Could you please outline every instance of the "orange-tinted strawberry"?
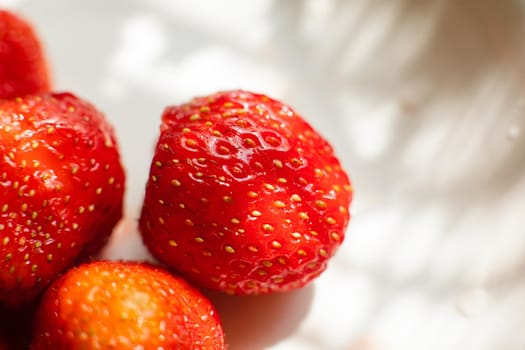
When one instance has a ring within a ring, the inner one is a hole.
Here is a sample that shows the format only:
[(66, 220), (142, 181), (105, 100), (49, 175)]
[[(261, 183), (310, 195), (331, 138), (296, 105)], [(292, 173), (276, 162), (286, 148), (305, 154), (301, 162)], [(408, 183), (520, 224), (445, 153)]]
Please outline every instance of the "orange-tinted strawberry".
[(231, 91), (195, 99), (187, 104), (166, 108), (162, 118), (161, 133), (151, 167), (140, 223), (143, 240), (155, 257), (167, 265), (179, 271), (194, 282), (211, 289), (237, 294), (254, 294), (288, 290), (305, 285), (324, 270), (329, 259), (343, 241), (349, 218), (348, 208), (352, 197), (350, 182), (328, 142), (291, 108), (266, 96), (243, 91)]
[(47, 63), (43, 51), (42, 46), (30, 24), (18, 16), (6, 10), (0, 10), (0, 99), (5, 98), (11, 98), (28, 94), (44, 92), (50, 90), (50, 78)]
[(113, 130), (103, 115), (90, 104), (68, 93), (45, 94), (0, 101), (0, 304), (15, 305), (32, 300), (50, 282), (80, 257), (92, 252), (104, 243), (121, 216), (125, 178)]
[(139, 349), (220, 350), (224, 349), (224, 338), (221, 324), (215, 309), (209, 300), (183, 280), (151, 265), (129, 262), (112, 262), (100, 261), (73, 268), (51, 285), (44, 295), (36, 316), (33, 340), (30, 349), (35, 350), (52, 350)]

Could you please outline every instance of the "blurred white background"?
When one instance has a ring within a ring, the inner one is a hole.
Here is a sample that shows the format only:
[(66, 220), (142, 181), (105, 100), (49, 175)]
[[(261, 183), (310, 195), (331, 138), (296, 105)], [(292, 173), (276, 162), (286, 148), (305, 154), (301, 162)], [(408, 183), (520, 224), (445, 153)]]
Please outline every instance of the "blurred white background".
[(111, 0), (0, 0), (0, 4), (15, 9), (34, 23), (46, 47), (53, 68), (57, 90), (70, 90), (88, 99), (104, 111), (116, 127), (128, 173), (127, 216), (105, 253), (108, 258), (143, 259), (147, 256), (136, 233), (136, 222), (163, 107), (222, 89), (241, 88), (263, 92), (291, 104), (331, 141), (354, 182), (355, 196), (347, 239), (325, 274), (312, 285), (292, 294), (252, 298), (234, 298), (212, 294), (224, 320), (229, 350), (435, 350), (524, 350), (525, 342), (525, 4), (517, 0), (251, 0)]

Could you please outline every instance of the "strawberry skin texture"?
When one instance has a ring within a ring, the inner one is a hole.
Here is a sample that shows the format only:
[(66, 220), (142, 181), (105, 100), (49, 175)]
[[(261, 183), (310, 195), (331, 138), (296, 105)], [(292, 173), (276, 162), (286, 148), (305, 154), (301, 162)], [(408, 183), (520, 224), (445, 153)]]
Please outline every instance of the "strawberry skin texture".
[(168, 349), (220, 350), (224, 349), (224, 337), (221, 324), (215, 308), (208, 299), (182, 279), (152, 265), (130, 262), (118, 262), (98, 261), (72, 269), (51, 285), (44, 295), (36, 316), (31, 350), (50, 350), (141, 349), (147, 350)]
[(0, 101), (0, 304), (15, 306), (31, 301), (55, 278), (79, 259), (93, 253), (102, 246), (121, 217), (125, 177), (113, 130), (102, 113), (87, 102), (69, 93), (51, 94), (44, 93), (11, 100)]
[(280, 292), (302, 287), (324, 271), (329, 260), (343, 241), (350, 216), (348, 210), (352, 196), (350, 181), (328, 142), (290, 107), (263, 95), (242, 91), (229, 91), (195, 99), (185, 105), (169, 107), (163, 113), (161, 131), (152, 163), (140, 220), (140, 228), (145, 244), (159, 260), (201, 286), (214, 290), (243, 295)]
[(29, 23), (15, 14), (5, 10), (0, 10), (0, 99), (4, 99), (11, 98), (28, 94), (44, 92), (50, 90), (50, 76), (47, 63), (44, 55), (42, 46), (33, 29)]

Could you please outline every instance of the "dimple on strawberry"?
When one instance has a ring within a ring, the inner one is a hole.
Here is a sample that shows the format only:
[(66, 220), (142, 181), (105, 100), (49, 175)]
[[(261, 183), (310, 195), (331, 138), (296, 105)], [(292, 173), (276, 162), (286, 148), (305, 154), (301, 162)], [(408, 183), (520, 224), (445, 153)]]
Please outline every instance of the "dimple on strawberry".
[(31, 301), (55, 278), (79, 259), (95, 253), (104, 243), (121, 217), (125, 177), (113, 129), (102, 113), (89, 103), (69, 93), (43, 93), (10, 100), (0, 100), (0, 304), (15, 306)]
[(43, 50), (42, 45), (39, 40), (35, 31), (32, 27), (29, 22), (17, 15), (7, 10), (0, 10), (0, 99), (12, 98), (28, 94), (44, 92), (50, 90), (50, 77), (49, 70)]
[(107, 349), (169, 349), (192, 350), (225, 350), (223, 332), (219, 317), (210, 301), (185, 281), (157, 267), (139, 263), (98, 261), (73, 268), (53, 283), (45, 293), (36, 315), (31, 350), (59, 350), (82, 349), (86, 350)]
[(163, 114), (160, 134), (151, 166), (139, 225), (144, 242), (155, 257), (199, 285), (214, 290), (244, 295), (287, 291), (304, 286), (322, 273), (344, 239), (350, 217), (349, 208), (352, 197), (352, 188), (348, 177), (329, 142), (289, 106), (267, 96), (244, 91), (228, 91), (197, 98), (186, 104), (166, 108)]

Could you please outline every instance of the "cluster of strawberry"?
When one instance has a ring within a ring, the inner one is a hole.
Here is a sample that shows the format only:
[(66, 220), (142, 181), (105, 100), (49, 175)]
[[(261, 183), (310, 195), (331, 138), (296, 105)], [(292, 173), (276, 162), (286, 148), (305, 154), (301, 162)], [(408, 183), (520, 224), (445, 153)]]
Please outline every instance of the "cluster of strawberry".
[[(8, 348), (4, 335), (22, 334), (27, 340), (22, 346), (32, 349), (225, 349), (225, 341), (219, 317), (212, 304), (197, 288), (204, 288), (237, 295), (283, 292), (302, 287), (324, 271), (329, 260), (343, 241), (349, 218), (348, 208), (352, 198), (350, 182), (329, 144), (289, 106), (263, 95), (242, 91), (223, 92), (195, 99), (186, 104), (166, 108), (162, 116), (160, 134), (151, 165), (139, 227), (144, 243), (159, 262), (158, 266), (137, 262), (96, 261), (96, 254), (104, 245), (122, 215), (125, 175), (113, 129), (102, 113), (89, 103), (69, 93), (52, 93), (45, 57), (33, 29), (23, 20), (7, 11), (0, 11), (0, 349)], [(14, 318), (25, 319), (32, 318), (26, 332)]]

